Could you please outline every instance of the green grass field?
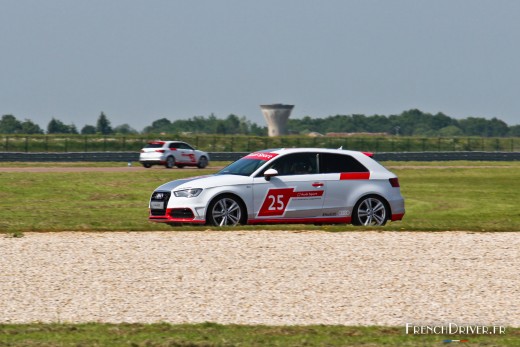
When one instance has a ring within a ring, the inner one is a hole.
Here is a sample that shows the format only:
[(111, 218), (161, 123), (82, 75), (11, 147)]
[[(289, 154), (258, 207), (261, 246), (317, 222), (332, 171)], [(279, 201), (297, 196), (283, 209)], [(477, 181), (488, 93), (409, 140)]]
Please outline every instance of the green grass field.
[[(166, 181), (182, 177), (212, 173), (214, 169), (200, 170), (153, 169), (129, 172), (21, 173), (0, 171), (0, 231), (7, 237), (15, 236), (22, 237), (25, 232), (74, 231), (124, 231), (167, 230), (178, 232), (185, 230), (205, 230), (209, 227), (173, 227), (148, 222), (147, 202), (152, 190)], [(35, 324), (0, 324), (0, 346), (265, 346), (435, 346), (458, 345), (443, 343), (447, 339), (466, 339), (465, 346), (520, 346), (520, 328), (507, 328), (505, 335), (452, 336), (438, 335), (406, 335), (404, 327), (289, 326), (254, 326), (220, 325), (212, 323), (185, 325), (155, 324)], [(520, 231), (520, 215), (518, 193), (520, 189), (520, 163), (471, 162), (413, 163), (383, 163), (399, 176), (402, 192), (406, 200), (407, 213), (403, 221), (391, 223), (379, 230), (447, 231), (452, 230), (485, 231)], [(355, 227), (342, 225), (310, 226), (304, 225), (276, 226), (244, 226), (245, 231), (262, 228), (277, 229), (310, 229), (337, 232), (361, 230)], [(91, 166), (96, 164), (86, 163), (65, 163), (52, 166)], [(2, 163), (0, 166), (27, 166), (27, 164)], [(30, 166), (45, 166), (50, 164), (35, 164)], [(118, 163), (103, 166), (122, 166)]]
[(211, 323), (184, 325), (173, 325), (162, 323), (149, 325), (141, 324), (92, 324), (54, 324), (0, 325), (0, 346), (34, 346), (59, 347), (86, 346), (91, 347), (132, 346), (136, 347), (169, 346), (183, 347), (236, 346), (281, 346), (285, 347), (316, 346), (356, 346), (373, 347), (377, 346), (408, 347), (429, 347), (453, 345), (458, 343), (447, 344), (444, 340), (468, 340), (458, 345), (477, 347), (509, 347), (520, 346), (520, 329), (506, 328), (504, 335), (407, 335), (404, 327), (357, 327), (335, 326), (260, 326), (222, 325)]
[[(114, 172), (0, 172), (0, 232), (11, 233), (61, 231), (93, 231), (206, 230), (207, 226), (187, 226), (175, 227), (148, 222), (148, 197), (156, 187), (167, 181), (183, 177), (214, 173), (215, 169), (196, 170), (190, 169), (157, 169)], [(379, 230), (434, 231), (463, 230), (468, 231), (520, 231), (520, 212), (518, 208), (518, 193), (520, 189), (520, 162), (496, 163), (449, 162), (445, 163), (394, 163), (384, 163), (399, 176), (407, 211), (403, 221), (390, 223)], [(243, 226), (244, 230), (261, 228), (276, 229), (317, 229), (331, 231), (348, 231), (361, 229), (345, 225), (328, 225), (322, 226), (306, 225)]]

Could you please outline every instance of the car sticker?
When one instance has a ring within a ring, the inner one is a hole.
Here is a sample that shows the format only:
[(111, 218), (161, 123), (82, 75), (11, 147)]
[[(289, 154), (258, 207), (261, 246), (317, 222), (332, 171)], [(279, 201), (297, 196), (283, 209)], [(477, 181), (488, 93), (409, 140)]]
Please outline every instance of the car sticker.
[(245, 156), (245, 158), (250, 159), (254, 159), (268, 161), (277, 156), (278, 155), (277, 153), (259, 152), (255, 152)]
[(196, 162), (196, 159), (194, 154), (184, 154), (183, 152), (182, 156), (185, 157), (189, 157), (189, 160), (187, 161), (192, 162)]
[(369, 179), (370, 177), (370, 172), (343, 172), (341, 173), (340, 174), (340, 180), (358, 180)]
[(287, 207), (289, 203), (290, 199), (314, 199), (319, 198), (323, 196), (324, 190), (303, 191), (295, 192), (293, 188), (275, 188), (269, 190), (259, 211), (258, 217), (275, 216), (283, 216)]

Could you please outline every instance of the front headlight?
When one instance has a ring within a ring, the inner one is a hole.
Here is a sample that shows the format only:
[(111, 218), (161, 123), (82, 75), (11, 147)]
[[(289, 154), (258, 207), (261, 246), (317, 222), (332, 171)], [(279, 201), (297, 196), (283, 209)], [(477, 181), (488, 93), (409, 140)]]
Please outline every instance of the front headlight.
[(177, 197), (184, 197), (189, 198), (198, 196), (202, 191), (204, 189), (200, 188), (190, 188), (192, 189), (188, 189), (176, 191), (175, 190), (174, 195)]

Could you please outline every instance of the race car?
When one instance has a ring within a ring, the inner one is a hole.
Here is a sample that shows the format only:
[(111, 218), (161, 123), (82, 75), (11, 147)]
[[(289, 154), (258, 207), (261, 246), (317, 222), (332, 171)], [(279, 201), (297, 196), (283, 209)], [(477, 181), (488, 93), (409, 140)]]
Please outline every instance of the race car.
[(199, 168), (205, 168), (209, 163), (209, 157), (208, 153), (195, 149), (187, 143), (180, 141), (150, 141), (145, 147), (141, 149), (140, 154), (139, 161), (145, 168), (149, 168), (153, 165), (163, 165), (167, 168), (172, 168), (176, 165), (179, 169), (185, 166), (196, 166)]
[(269, 149), (251, 153), (236, 161), (212, 175), (175, 180), (161, 185), (152, 193), (149, 203), (149, 220), (154, 222), (203, 224), (218, 226), (235, 226), (239, 224), (293, 223), (349, 223), (366, 226), (382, 226), (389, 220), (394, 221), (401, 220), (405, 213), (404, 199), (401, 194), (398, 177), (371, 158), (371, 153), (337, 149), (305, 148), (288, 148), (284, 149)]

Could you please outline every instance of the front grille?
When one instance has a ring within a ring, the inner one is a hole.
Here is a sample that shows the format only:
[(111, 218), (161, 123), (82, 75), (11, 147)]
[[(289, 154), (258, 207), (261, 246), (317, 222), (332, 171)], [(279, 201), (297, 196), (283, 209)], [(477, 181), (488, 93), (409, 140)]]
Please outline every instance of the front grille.
[[(171, 196), (171, 192), (167, 192), (157, 191), (152, 194), (150, 202), (151, 208), (149, 213), (153, 216), (162, 216), (166, 215), (166, 210), (168, 202)], [(153, 202), (162, 202), (162, 208), (161, 209), (153, 208)]]

